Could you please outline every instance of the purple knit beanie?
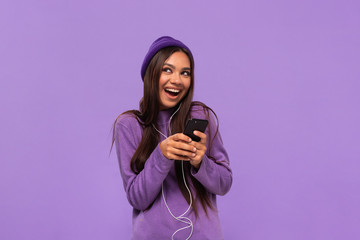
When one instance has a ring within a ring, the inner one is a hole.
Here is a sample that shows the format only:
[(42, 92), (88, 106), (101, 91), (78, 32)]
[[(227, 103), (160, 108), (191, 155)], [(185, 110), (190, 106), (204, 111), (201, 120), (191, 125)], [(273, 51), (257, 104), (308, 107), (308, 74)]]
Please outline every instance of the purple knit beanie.
[(141, 68), (141, 75), (143, 82), (146, 70), (151, 60), (158, 51), (166, 47), (173, 46), (175, 46), (183, 48), (187, 50), (191, 53), (190, 49), (184, 44), (180, 41), (173, 38), (169, 36), (163, 36), (154, 41), (150, 47), (148, 52), (145, 57)]

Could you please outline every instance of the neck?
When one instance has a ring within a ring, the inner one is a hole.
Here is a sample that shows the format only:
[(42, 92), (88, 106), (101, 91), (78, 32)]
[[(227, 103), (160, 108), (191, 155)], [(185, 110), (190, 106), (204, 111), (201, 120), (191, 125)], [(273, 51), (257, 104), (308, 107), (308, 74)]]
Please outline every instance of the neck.
[(158, 122), (159, 124), (170, 123), (174, 115), (179, 111), (181, 107), (181, 102), (179, 105), (172, 108), (164, 109), (159, 112), (158, 118)]

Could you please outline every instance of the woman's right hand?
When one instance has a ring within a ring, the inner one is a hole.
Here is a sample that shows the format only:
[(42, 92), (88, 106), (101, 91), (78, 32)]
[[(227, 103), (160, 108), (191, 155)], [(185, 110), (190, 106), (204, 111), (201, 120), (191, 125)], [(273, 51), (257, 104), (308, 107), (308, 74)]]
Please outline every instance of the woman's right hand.
[(167, 138), (160, 143), (160, 149), (165, 157), (169, 159), (176, 160), (184, 160), (189, 161), (190, 159), (191, 158), (195, 156), (196, 148), (190, 144), (192, 141), (192, 139), (182, 133), (177, 133)]

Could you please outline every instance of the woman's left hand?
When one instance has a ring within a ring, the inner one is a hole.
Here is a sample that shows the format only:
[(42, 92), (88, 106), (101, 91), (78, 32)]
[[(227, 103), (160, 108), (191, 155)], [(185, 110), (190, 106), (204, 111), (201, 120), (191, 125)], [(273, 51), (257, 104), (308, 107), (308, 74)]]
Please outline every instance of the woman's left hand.
[(200, 142), (192, 141), (190, 144), (194, 146), (196, 149), (195, 156), (191, 158), (190, 159), (190, 164), (196, 168), (197, 169), (200, 167), (203, 157), (204, 156), (207, 149), (206, 146), (207, 141), (207, 137), (206, 134), (199, 131), (194, 131), (193, 134), (201, 138)]

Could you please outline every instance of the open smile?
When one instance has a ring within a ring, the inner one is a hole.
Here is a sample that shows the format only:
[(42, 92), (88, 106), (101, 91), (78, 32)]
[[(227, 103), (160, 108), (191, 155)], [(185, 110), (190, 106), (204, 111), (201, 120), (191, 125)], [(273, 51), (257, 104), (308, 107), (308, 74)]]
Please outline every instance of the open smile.
[(169, 97), (170, 99), (174, 99), (180, 94), (181, 90), (173, 88), (165, 88), (164, 90), (168, 98)]

